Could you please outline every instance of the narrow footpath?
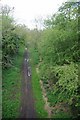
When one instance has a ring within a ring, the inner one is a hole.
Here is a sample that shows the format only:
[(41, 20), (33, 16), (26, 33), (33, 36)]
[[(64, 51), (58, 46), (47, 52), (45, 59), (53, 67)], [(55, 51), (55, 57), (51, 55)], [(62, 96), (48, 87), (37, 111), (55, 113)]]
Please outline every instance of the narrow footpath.
[(33, 91), (32, 92), (31, 78), (31, 70), (29, 64), (29, 54), (26, 48), (25, 50), (24, 57), (22, 67), (22, 96), (21, 100), (22, 102), (20, 110), (20, 118), (36, 118), (36, 112), (34, 104)]

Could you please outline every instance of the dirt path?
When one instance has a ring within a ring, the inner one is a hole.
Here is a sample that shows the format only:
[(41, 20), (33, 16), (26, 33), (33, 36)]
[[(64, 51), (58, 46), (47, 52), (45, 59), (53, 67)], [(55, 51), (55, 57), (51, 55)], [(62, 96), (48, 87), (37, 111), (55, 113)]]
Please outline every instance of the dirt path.
[(34, 105), (34, 101), (32, 89), (31, 80), (31, 72), (29, 64), (29, 57), (27, 49), (26, 49), (24, 54), (24, 58), (22, 68), (22, 104), (20, 110), (20, 118), (36, 118), (36, 113)]

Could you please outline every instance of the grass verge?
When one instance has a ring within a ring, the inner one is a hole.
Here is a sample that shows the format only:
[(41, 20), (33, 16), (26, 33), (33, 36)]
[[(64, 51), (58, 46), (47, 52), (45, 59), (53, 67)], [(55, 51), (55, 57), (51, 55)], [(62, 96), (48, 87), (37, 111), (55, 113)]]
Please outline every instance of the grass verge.
[[(32, 71), (32, 82), (33, 92), (35, 100), (35, 105), (38, 119), (39, 118), (47, 118), (48, 114), (44, 108), (45, 103), (44, 102), (42, 94), (42, 92), (39, 80), (40, 80), (40, 79), (36, 71), (36, 64), (35, 63), (36, 59), (35, 61), (34, 57), (36, 53), (33, 51), (32, 47), (30, 50), (29, 48), (30, 53), (31, 61), (30, 60)], [(37, 60), (38, 60), (38, 59), (37, 58)], [(37, 63), (38, 63), (38, 62), (37, 61)]]
[(13, 66), (11, 68), (4, 70), (3, 71), (3, 76), (2, 76), (3, 78), (2, 83), (3, 81), (2, 86), (2, 101), (3, 99), (2, 104), (2, 109), (3, 107), (2, 112), (2, 117), (5, 118), (17, 118), (19, 114), (20, 101), (21, 93), (21, 65), (23, 57), (23, 53), (24, 51), (23, 47), (22, 47), (19, 52), (19, 53), (15, 58), (13, 62)]
[(42, 118), (47, 118), (48, 115), (44, 108), (45, 103), (44, 103), (42, 95), (42, 92), (39, 81), (39, 78), (36, 72), (35, 67), (36, 66), (32, 66), (32, 85), (34, 94), (35, 100), (36, 111), (38, 115), (37, 117)]

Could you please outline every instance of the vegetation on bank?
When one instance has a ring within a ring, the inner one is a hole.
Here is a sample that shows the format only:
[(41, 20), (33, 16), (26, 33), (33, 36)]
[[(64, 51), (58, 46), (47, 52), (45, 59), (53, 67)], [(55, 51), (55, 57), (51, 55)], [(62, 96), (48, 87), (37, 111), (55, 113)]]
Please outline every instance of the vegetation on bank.
[(21, 47), (19, 51), (19, 54), (15, 56), (15, 59), (13, 59), (13, 66), (11, 68), (3, 70), (3, 74), (2, 81), (3, 79), (2, 83), (3, 81), (2, 86), (2, 117), (6, 119), (7, 118), (18, 118), (19, 114), (19, 111), (21, 103), (21, 76), (22, 78), (21, 73), (21, 66), (23, 58), (24, 48), (25, 47)]
[(21, 45), (24, 45), (26, 37), (26, 35), (27, 27), (24, 25), (19, 25), (19, 24), (17, 25), (14, 20), (14, 19), (11, 14), (13, 13), (11, 12), (15, 9), (8, 7), (10, 6), (5, 5), (7, 6), (2, 6), (1, 9), (1, 13), (0, 17), (2, 17), (2, 65), (3, 69), (7, 69), (12, 66), (13, 62), (13, 59), (18, 53)]
[(2, 17), (2, 118), (17, 118), (19, 114), (19, 111), (21, 99), (21, 66), (23, 57), (24, 49), (24, 37), (27, 36), (23, 34), (25, 34), (25, 31), (23, 31), (27, 28), (23, 25), (16, 25), (16, 24), (12, 16), (11, 15), (12, 9), (8, 6), (2, 6), (1, 10), (2, 14), (0, 14), (0, 17)]

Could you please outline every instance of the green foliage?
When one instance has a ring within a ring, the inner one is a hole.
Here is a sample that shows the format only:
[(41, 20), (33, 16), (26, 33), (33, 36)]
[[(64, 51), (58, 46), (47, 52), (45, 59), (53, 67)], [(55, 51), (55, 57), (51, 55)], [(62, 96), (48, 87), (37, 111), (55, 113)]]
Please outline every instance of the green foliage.
[[(56, 62), (56, 64), (60, 64), (61, 65), (67, 63), (65, 64), (72, 62), (70, 61), (78, 62), (80, 59), (80, 53), (78, 41), (77, 38), (78, 40), (77, 33), (77, 23), (76, 26), (76, 30), (73, 30), (75, 29), (71, 26), (67, 26), (69, 27), (69, 30), (66, 29), (66, 30), (56, 28), (52, 29), (45, 30), (47, 31), (43, 33), (44, 35), (41, 42), (41, 47), (44, 49), (41, 49), (41, 54), (43, 59), (47, 62), (55, 64)], [(56, 60), (57, 58), (57, 62)], [(75, 22), (74, 23), (75, 25)]]
[(13, 62), (13, 67), (12, 67), (7, 70), (5, 70), (7, 69), (3, 70), (3, 74), (2, 78), (3, 77), (2, 92), (2, 99), (3, 97), (2, 104), (2, 115), (3, 119), (14, 118), (18, 118), (19, 114), (19, 109), (21, 102), (20, 104), (21, 100), (20, 102), (21, 96), (21, 72), (20, 70), (23, 56), (24, 48), (25, 47), (23, 47), (19, 49), (19, 53), (18, 56), (16, 56), (15, 60)]
[(61, 112), (57, 111), (57, 113), (53, 116), (54, 120), (60, 119), (60, 120), (64, 119), (63, 120), (67, 119), (70, 120), (72, 119), (72, 116), (71, 116), (67, 113), (62, 112), (60, 111)]
[[(79, 16), (78, 11), (79, 4), (77, 3), (73, 3), (69, 2), (71, 3), (65, 3), (60, 7), (58, 12), (49, 19), (45, 20), (44, 22), (46, 29), (43, 30), (40, 37), (38, 42), (37, 43), (36, 47), (38, 51), (39, 55), (39, 66), (38, 64), (39, 70), (39, 76), (42, 81), (43, 79), (44, 86), (47, 91), (47, 95), (51, 104), (52, 105), (56, 105), (57, 103), (64, 102), (69, 105), (70, 109), (71, 108), (73, 116), (79, 116), (80, 109), (80, 85), (78, 75), (78, 67), (80, 60), (80, 46), (78, 42), (79, 37), (78, 24), (78, 20)], [(75, 115), (73, 112), (73, 111), (75, 111)]]
[(18, 53), (19, 48), (20, 44), (21, 44), (25, 41), (24, 40), (25, 35), (24, 34), (20, 34), (19, 30), (20, 29), (22, 30), (24, 29), (21, 29), (21, 25), (19, 29), (19, 27), (19, 25), (17, 26), (14, 21), (14, 20), (10, 14), (11, 14), (12, 10), (9, 6), (3, 6), (2, 9), (2, 53), (3, 51), (2, 59), (3, 69), (11, 66), (12, 64), (12, 59), (14, 56), (15, 55)]
[(31, 54), (32, 56), (33, 62), (35, 65), (39, 63), (39, 55), (37, 49), (35, 47), (31, 47), (30, 50), (33, 51), (31, 52), (35, 54)]

